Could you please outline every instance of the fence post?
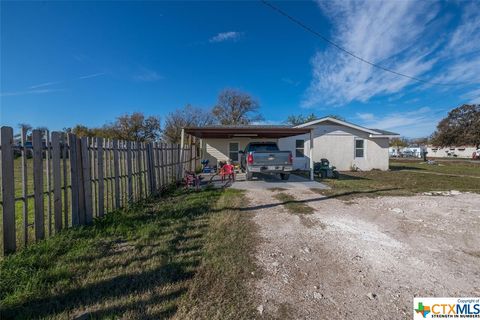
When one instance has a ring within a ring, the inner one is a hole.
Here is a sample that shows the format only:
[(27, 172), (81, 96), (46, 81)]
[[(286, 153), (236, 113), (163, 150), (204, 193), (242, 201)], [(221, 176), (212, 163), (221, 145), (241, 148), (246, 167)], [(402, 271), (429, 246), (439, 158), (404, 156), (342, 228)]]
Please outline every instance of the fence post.
[(176, 153), (177, 161), (177, 167), (176, 178), (176, 182), (180, 181), (181, 178), (183, 178), (183, 160), (182, 158), (184, 154), (183, 150), (184, 146), (182, 146), (179, 144), (176, 145), (177, 149)]
[(79, 214), (80, 216), (79, 209), (79, 204), (80, 200), (79, 195), (79, 186), (78, 165), (77, 158), (78, 160), (77, 153), (77, 137), (73, 134), (68, 134), (69, 146), (70, 155), (69, 153), (70, 163), (71, 189), (71, 203), (72, 207), (71, 212), (71, 218), (72, 226), (78, 226), (80, 223)]
[(1, 127), (0, 137), (1, 153), (2, 193), (3, 219), (3, 232), (4, 254), (15, 252), (16, 248), (16, 237), (15, 214), (15, 198), (14, 175), (14, 166), (13, 151), (12, 147), (13, 143), (13, 129), (10, 127)]
[(62, 210), (61, 187), (61, 171), (60, 160), (61, 156), (60, 141), (60, 137), (61, 133), (57, 132), (52, 132), (52, 142), (51, 140), (52, 148), (52, 160), (53, 182), (53, 192), (54, 220), (55, 230), (57, 234), (62, 228)]
[(99, 137), (96, 138), (97, 150), (97, 161), (98, 183), (98, 216), (103, 218), (104, 214), (104, 177), (103, 154), (103, 138)]
[(118, 140), (114, 139), (112, 143), (113, 147), (114, 167), (114, 177), (115, 203), (115, 207), (116, 209), (120, 208), (120, 190), (119, 169), (119, 161)]
[(82, 165), (83, 187), (84, 209), (84, 224), (89, 224), (93, 221), (92, 198), (91, 178), (90, 165), (90, 161), (88, 147), (88, 138), (84, 136), (81, 140), (81, 151)]
[(32, 136), (33, 152), (33, 168), (34, 190), (34, 211), (35, 239), (36, 241), (44, 239), (45, 235), (44, 230), (44, 208), (43, 175), (44, 171), (43, 164), (43, 143), (42, 139), (43, 133), (41, 130), (33, 130)]

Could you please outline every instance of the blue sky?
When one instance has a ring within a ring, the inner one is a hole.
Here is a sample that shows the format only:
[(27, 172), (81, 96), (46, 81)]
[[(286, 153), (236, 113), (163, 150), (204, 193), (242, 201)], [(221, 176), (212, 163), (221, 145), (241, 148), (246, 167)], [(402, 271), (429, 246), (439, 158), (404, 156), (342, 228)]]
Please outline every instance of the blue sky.
[(80, 123), (91, 126), (101, 125), (124, 113), (138, 111), (163, 117), (170, 112), (187, 104), (209, 109), (215, 103), (217, 94), (222, 88), (233, 87), (250, 93), (259, 101), (266, 123), (281, 123), (289, 114), (338, 114), (353, 122), (370, 127), (391, 130), (410, 137), (426, 136), (432, 133), (438, 121), (452, 108), (465, 103), (480, 102), (480, 3), (473, 1), (438, 2), (432, 1), (345, 1), (273, 2), (278, 6), (345, 48), (366, 59), (409, 75), (435, 82), (457, 84), (452, 86), (438, 86), (420, 83), (382, 71), (351, 57), (329, 45), (258, 2), (74, 2), (7, 2), (1, 1), (1, 124), (13, 126), (23, 122), (56, 130)]

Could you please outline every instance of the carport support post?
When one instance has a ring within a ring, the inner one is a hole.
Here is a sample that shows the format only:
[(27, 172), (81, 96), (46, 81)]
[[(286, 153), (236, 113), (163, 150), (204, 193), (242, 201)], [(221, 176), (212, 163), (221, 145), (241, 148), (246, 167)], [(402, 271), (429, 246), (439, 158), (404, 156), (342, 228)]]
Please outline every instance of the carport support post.
[(309, 149), (309, 158), (310, 176), (310, 180), (314, 181), (314, 169), (313, 154), (313, 150), (314, 146), (313, 141), (313, 137), (312, 130), (314, 129), (311, 129), (309, 135), (310, 140)]

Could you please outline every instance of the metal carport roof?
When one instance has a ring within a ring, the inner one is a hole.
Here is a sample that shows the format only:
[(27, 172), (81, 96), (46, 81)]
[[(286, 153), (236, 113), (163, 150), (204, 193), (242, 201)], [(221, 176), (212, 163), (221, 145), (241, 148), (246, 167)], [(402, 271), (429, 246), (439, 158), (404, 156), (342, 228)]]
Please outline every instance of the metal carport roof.
[(222, 138), (227, 139), (238, 137), (259, 138), (274, 139), (287, 137), (310, 133), (311, 128), (295, 128), (287, 126), (276, 126), (254, 125), (244, 125), (240, 126), (217, 126), (195, 127), (185, 127), (184, 130), (185, 133), (198, 138), (205, 139), (211, 138), (220, 139)]

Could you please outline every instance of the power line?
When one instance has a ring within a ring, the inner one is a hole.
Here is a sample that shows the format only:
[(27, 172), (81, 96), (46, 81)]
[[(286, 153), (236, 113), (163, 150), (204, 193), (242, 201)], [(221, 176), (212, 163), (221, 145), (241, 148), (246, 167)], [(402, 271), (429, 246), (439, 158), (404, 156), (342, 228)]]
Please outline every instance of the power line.
[(390, 73), (410, 79), (419, 82), (432, 85), (447, 86), (456, 86), (462, 84), (444, 83), (440, 83), (432, 82), (425, 80), (412, 76), (407, 75), (394, 70), (377, 64), (367, 60), (344, 48), (332, 41), (328, 38), (305, 24), (299, 20), (269, 2), (265, 0), (260, 0), (264, 5), (272, 9), (281, 15), (285, 17), (305, 30), (311, 33), (320, 38), (331, 45), (351, 56), (361, 61), (374, 67)]

